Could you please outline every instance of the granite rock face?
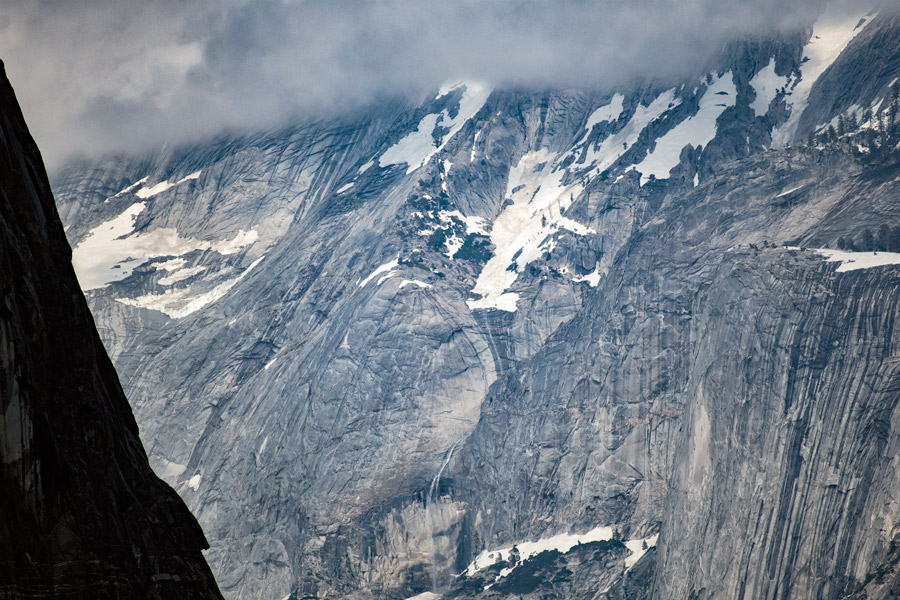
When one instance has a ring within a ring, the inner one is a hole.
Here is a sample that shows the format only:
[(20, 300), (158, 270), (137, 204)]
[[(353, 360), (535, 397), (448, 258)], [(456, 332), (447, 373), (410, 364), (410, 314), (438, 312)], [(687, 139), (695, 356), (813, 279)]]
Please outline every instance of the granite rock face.
[[(153, 466), (193, 508), (211, 541), (210, 563), (226, 596), (237, 598), (523, 597), (646, 598), (837, 598), (862, 590), (887, 598), (897, 567), (894, 398), (896, 277), (891, 255), (834, 255), (837, 239), (895, 223), (899, 171), (893, 150), (856, 149), (849, 136), (822, 144), (805, 141), (852, 112), (857, 134), (880, 125), (860, 119), (867, 108), (887, 115), (900, 23), (887, 11), (840, 18), (828, 13), (796, 35), (736, 43), (692, 80), (639, 82), (622, 90), (489, 90), (467, 82), (412, 101), (384, 102), (343, 118), (143, 157), (69, 166), (53, 178), (82, 286), (131, 399)], [(827, 257), (876, 265), (857, 271)]]
[(152, 472), (138, 434), (138, 429), (114, 369), (105, 352), (71, 265), (71, 251), (59, 219), (38, 149), (30, 137), (10, 84), (3, 73), (0, 78), (0, 277), (0, 502), (0, 598), (115, 598), (154, 599), (185, 598), (208, 599), (222, 598), (201, 552), (208, 544), (199, 526), (177, 494)]

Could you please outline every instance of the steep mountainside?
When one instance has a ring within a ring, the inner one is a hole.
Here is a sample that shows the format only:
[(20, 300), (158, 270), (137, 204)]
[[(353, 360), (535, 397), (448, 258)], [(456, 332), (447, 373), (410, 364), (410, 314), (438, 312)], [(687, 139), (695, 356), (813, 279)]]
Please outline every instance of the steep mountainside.
[(58, 217), (38, 150), (30, 137), (14, 95), (0, 63), (0, 133), (3, 137), (0, 175), (0, 391), (0, 598), (198, 598), (222, 598), (201, 552), (207, 545), (202, 531), (178, 495), (153, 474), (139, 439), (137, 427), (112, 365), (103, 348), (70, 263), (71, 252)]
[(211, 539), (210, 562), (227, 596), (241, 598), (527, 597), (837, 598), (864, 589), (873, 597), (887, 593), (897, 563), (894, 405), (893, 282), (898, 273), (897, 81), (900, 22), (890, 11), (865, 7), (850, 15), (826, 12), (797, 34), (736, 43), (689, 81), (638, 81), (630, 90), (493, 90), (465, 81), (413, 102), (382, 103), (347, 118), (138, 158), (69, 166), (53, 182), (82, 285), (132, 401), (153, 466), (193, 508)]

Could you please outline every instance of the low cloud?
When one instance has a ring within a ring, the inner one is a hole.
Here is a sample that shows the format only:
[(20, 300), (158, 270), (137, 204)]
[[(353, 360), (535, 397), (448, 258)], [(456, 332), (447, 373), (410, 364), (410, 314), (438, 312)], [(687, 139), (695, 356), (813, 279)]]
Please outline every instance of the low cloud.
[(33, 133), (52, 169), (71, 156), (137, 151), (195, 140), (227, 130), (251, 130), (277, 126), (294, 118), (351, 109), (382, 95), (419, 94), (449, 80), (475, 79), (497, 85), (560, 86), (613, 86), (635, 76), (665, 76), (696, 69), (727, 40), (743, 35), (804, 26), (816, 15), (821, 0), (296, 0), (122, 0), (118, 2), (94, 0), (36, 0), (0, 7), (0, 51)]

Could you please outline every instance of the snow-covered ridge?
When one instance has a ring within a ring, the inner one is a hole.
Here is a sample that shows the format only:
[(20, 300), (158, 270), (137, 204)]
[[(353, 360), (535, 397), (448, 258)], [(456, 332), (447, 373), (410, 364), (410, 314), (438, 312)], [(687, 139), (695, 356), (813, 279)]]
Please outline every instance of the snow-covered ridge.
[(632, 167), (641, 174), (641, 185), (647, 183), (652, 176), (659, 180), (668, 178), (671, 170), (679, 164), (682, 150), (689, 145), (696, 147), (705, 146), (715, 138), (717, 130), (717, 120), (726, 109), (736, 104), (737, 90), (731, 71), (722, 75), (714, 78), (702, 96), (697, 114), (684, 120), (661, 137), (656, 140), (654, 149), (648, 153), (642, 162)]
[[(465, 123), (479, 112), (492, 92), (492, 88), (469, 82), (446, 89), (442, 88), (439, 98), (449, 93), (458, 87), (465, 87), (456, 117), (450, 117), (449, 111), (445, 109), (439, 113), (426, 115), (419, 123), (416, 130), (408, 134), (387, 150), (377, 159), (380, 166), (384, 167), (395, 164), (407, 164), (407, 174), (411, 173), (426, 164), (431, 157), (437, 153), (452, 139)], [(440, 141), (436, 143), (433, 132), (438, 127), (450, 130), (440, 137)]]
[(790, 114), (789, 119), (772, 132), (773, 145), (777, 148), (789, 145), (792, 141), (814, 85), (819, 78), (834, 62), (852, 41), (872, 20), (871, 10), (873, 6), (869, 1), (858, 2), (853, 12), (842, 12), (833, 3), (814, 25), (812, 36), (803, 53), (804, 61), (800, 68), (801, 76), (799, 81), (795, 81), (785, 97)]

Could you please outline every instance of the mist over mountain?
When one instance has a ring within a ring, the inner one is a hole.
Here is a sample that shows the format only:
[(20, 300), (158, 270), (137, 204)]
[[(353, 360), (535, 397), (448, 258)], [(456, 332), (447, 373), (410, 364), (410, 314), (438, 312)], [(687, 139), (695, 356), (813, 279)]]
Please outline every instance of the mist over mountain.
[[(28, 48), (27, 31), (73, 39), (70, 67), (85, 74), (66, 97), (36, 94), (35, 110), (60, 123), (52, 183), (78, 279), (135, 413), (150, 464), (194, 512), (211, 545), (205, 557), (227, 599), (668, 599), (885, 599), (900, 596), (900, 440), (897, 279), (900, 269), (900, 18), (890, 3), (664, 2), (399, 2), (149, 3), (143, 8), (77, 3), (51, 17), (42, 3), (9, 12), (10, 48)], [(48, 57), (41, 77), (69, 77)]]
[(105, 2), (100, 0), (40, 1), (0, 4), (0, 51), (17, 83), (23, 108), (52, 171), (75, 155), (96, 156), (118, 151), (137, 152), (201, 140), (224, 131), (255, 131), (284, 125), (298, 116), (322, 117), (367, 105), (385, 96), (414, 98), (448, 81), (472, 80), (495, 86), (576, 87), (623, 84), (638, 78), (676, 79), (704, 67), (725, 42), (748, 36), (789, 32), (805, 26), (820, 9), (821, 0), (703, 0), (671, 1), (495, 0), (489, 1), (390, 0), (382, 2), (291, 0), (237, 0), (184, 2), (179, 0)]

